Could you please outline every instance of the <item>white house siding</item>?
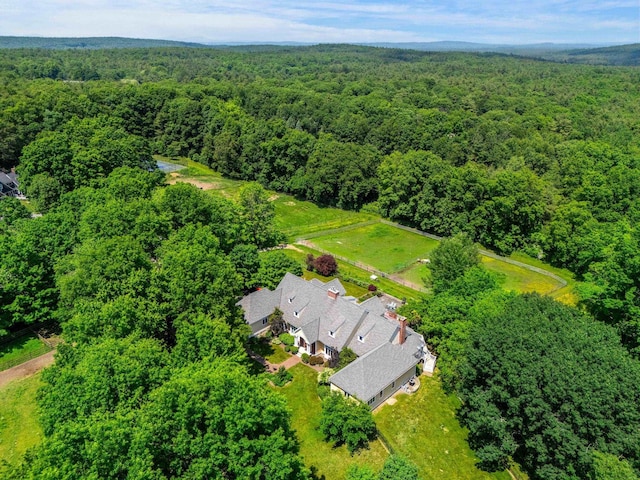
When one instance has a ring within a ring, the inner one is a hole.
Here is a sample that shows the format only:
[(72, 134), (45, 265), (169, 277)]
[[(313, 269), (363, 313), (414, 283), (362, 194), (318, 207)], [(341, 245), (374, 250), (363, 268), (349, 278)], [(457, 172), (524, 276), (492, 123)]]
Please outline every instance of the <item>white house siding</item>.
[(256, 336), (264, 332), (269, 329), (269, 326), (268, 321), (266, 324), (262, 322), (268, 317), (264, 317), (264, 319), (260, 319), (259, 321), (255, 322), (250, 325), (251, 331), (251, 336)]
[[(395, 382), (389, 385), (382, 390), (382, 396), (379, 391), (375, 396), (373, 402), (369, 405), (372, 410), (380, 405), (395, 393), (404, 385), (409, 382), (411, 378), (415, 376), (416, 370), (414, 366), (395, 380)], [(369, 399), (363, 399), (364, 403), (368, 403)]]

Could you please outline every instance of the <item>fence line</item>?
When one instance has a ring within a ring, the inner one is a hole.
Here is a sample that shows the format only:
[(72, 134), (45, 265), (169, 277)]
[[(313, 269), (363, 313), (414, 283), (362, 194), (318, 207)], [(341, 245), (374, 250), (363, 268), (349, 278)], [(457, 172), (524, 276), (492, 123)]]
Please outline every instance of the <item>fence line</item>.
[(27, 354), (20, 356), (10, 360), (0, 361), (0, 371), (4, 371), (38, 357), (47, 353), (54, 349), (48, 345), (43, 343), (41, 348), (32, 351)]
[[(478, 252), (482, 255), (520, 267), (549, 277), (555, 280), (561, 284), (561, 288), (568, 284), (566, 280), (559, 276), (542, 268), (534, 266), (506, 257), (494, 253), (484, 249), (479, 249)], [(405, 226), (400, 224), (385, 220), (381, 220), (382, 223), (392, 226), (414, 233), (439, 241), (443, 241), (444, 237), (432, 234), (410, 227)]]
[(40, 329), (54, 326), (56, 324), (52, 321), (46, 321), (31, 325), (20, 330), (6, 335), (0, 338), (0, 347), (1, 347), (14, 341), (15, 340), (27, 335), (34, 334), (38, 335), (35, 329)]
[(378, 428), (377, 432), (378, 438), (380, 441), (383, 447), (389, 454), (393, 455), (395, 452), (393, 448), (386, 438)]
[(327, 250), (321, 248), (309, 241), (301, 239), (297, 243), (313, 249), (325, 254), (329, 254), (341, 261), (369, 272), (374, 274), (381, 278), (385, 278), (419, 292), (429, 292), (426, 288), (401, 278), (398, 275), (386, 273), (371, 266), (357, 261), (354, 261), (342, 256), (336, 255)]
[(336, 233), (340, 233), (346, 231), (379, 223), (379, 219), (375, 219), (367, 221), (354, 223), (340, 227), (308, 233), (303, 235), (296, 240), (296, 244), (304, 240), (315, 238), (321, 236), (331, 235)]

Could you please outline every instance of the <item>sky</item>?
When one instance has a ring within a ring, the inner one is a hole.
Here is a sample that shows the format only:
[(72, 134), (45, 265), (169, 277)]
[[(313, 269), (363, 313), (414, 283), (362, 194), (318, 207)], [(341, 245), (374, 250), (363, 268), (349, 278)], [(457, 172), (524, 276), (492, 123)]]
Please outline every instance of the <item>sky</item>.
[(449, 1), (359, 0), (336, 1), (263, 0), (0, 0), (0, 35), (72, 37), (106, 36), (163, 39), (210, 43), (269, 42), (340, 43), (460, 41), (506, 44), (525, 44), (547, 42), (564, 43), (611, 44), (640, 43), (640, 0), (453, 0)]

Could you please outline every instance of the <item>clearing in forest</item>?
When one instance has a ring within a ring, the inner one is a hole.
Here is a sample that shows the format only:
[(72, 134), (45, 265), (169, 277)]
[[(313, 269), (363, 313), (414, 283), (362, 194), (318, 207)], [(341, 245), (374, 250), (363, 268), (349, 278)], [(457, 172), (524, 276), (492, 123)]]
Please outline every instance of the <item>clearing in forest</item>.
[(414, 265), (419, 259), (427, 258), (440, 242), (384, 223), (375, 223), (329, 235), (313, 238), (312, 243), (322, 249), (327, 250), (337, 255), (372, 266), (386, 273), (395, 273)]
[[(311, 202), (298, 199), (290, 195), (269, 191), (275, 208), (277, 228), (287, 235), (290, 242), (300, 237), (310, 238), (313, 245), (354, 262), (359, 262), (390, 274), (396, 274), (402, 279), (417, 285), (423, 285), (423, 279), (429, 275), (426, 265), (418, 262), (418, 259), (427, 258), (439, 241), (384, 223), (375, 215), (319, 206)], [(566, 303), (575, 303), (575, 296), (572, 291), (571, 273), (563, 271), (559, 275), (570, 282), (566, 287), (551, 277), (499, 260), (482, 256), (483, 265), (488, 269), (497, 273), (503, 288), (520, 292), (537, 292), (541, 294), (550, 294), (555, 298)], [(198, 187), (229, 198), (234, 198), (245, 181), (229, 179), (203, 165), (188, 159), (171, 160), (156, 156), (157, 160), (176, 162), (187, 168), (171, 173), (170, 182), (180, 181), (194, 184)], [(362, 281), (367, 281), (370, 274), (344, 263), (340, 270)], [(385, 291), (400, 298), (411, 298), (415, 296), (415, 292), (408, 292), (410, 287), (399, 285), (395, 294), (385, 287)], [(521, 255), (514, 259), (557, 273), (554, 269), (540, 262)]]

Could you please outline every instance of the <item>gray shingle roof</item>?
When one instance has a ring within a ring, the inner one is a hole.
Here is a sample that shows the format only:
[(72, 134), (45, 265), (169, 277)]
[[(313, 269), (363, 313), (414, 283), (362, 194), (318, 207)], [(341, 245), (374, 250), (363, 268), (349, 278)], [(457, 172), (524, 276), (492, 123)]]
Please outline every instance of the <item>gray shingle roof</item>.
[[(309, 281), (287, 273), (273, 292), (266, 289), (254, 292), (237, 303), (244, 308), (246, 321), (253, 323), (269, 315), (277, 306), (283, 311), (284, 320), (289, 324), (300, 329), (310, 344), (318, 340), (340, 352), (346, 345), (360, 357), (330, 378), (332, 383), (365, 402), (417, 364), (422, 356), (416, 355), (424, 346), (424, 338), (410, 328), (406, 327), (406, 342), (402, 345), (398, 344), (400, 325), (398, 321), (384, 316), (386, 310), (379, 298), (374, 297), (360, 304), (343, 296), (346, 291), (337, 279), (324, 283), (316, 279)], [(332, 287), (341, 293), (337, 298), (331, 298), (327, 291)]]
[(330, 382), (364, 402), (367, 402), (399, 377), (417, 364), (420, 358), (414, 355), (418, 350), (414, 342), (406, 342), (402, 345), (384, 343), (358, 359), (329, 378)]
[(244, 297), (236, 304), (242, 307), (245, 313), (245, 319), (248, 324), (252, 324), (271, 314), (280, 303), (281, 291), (277, 289), (275, 291), (271, 291), (268, 289), (260, 289)]

